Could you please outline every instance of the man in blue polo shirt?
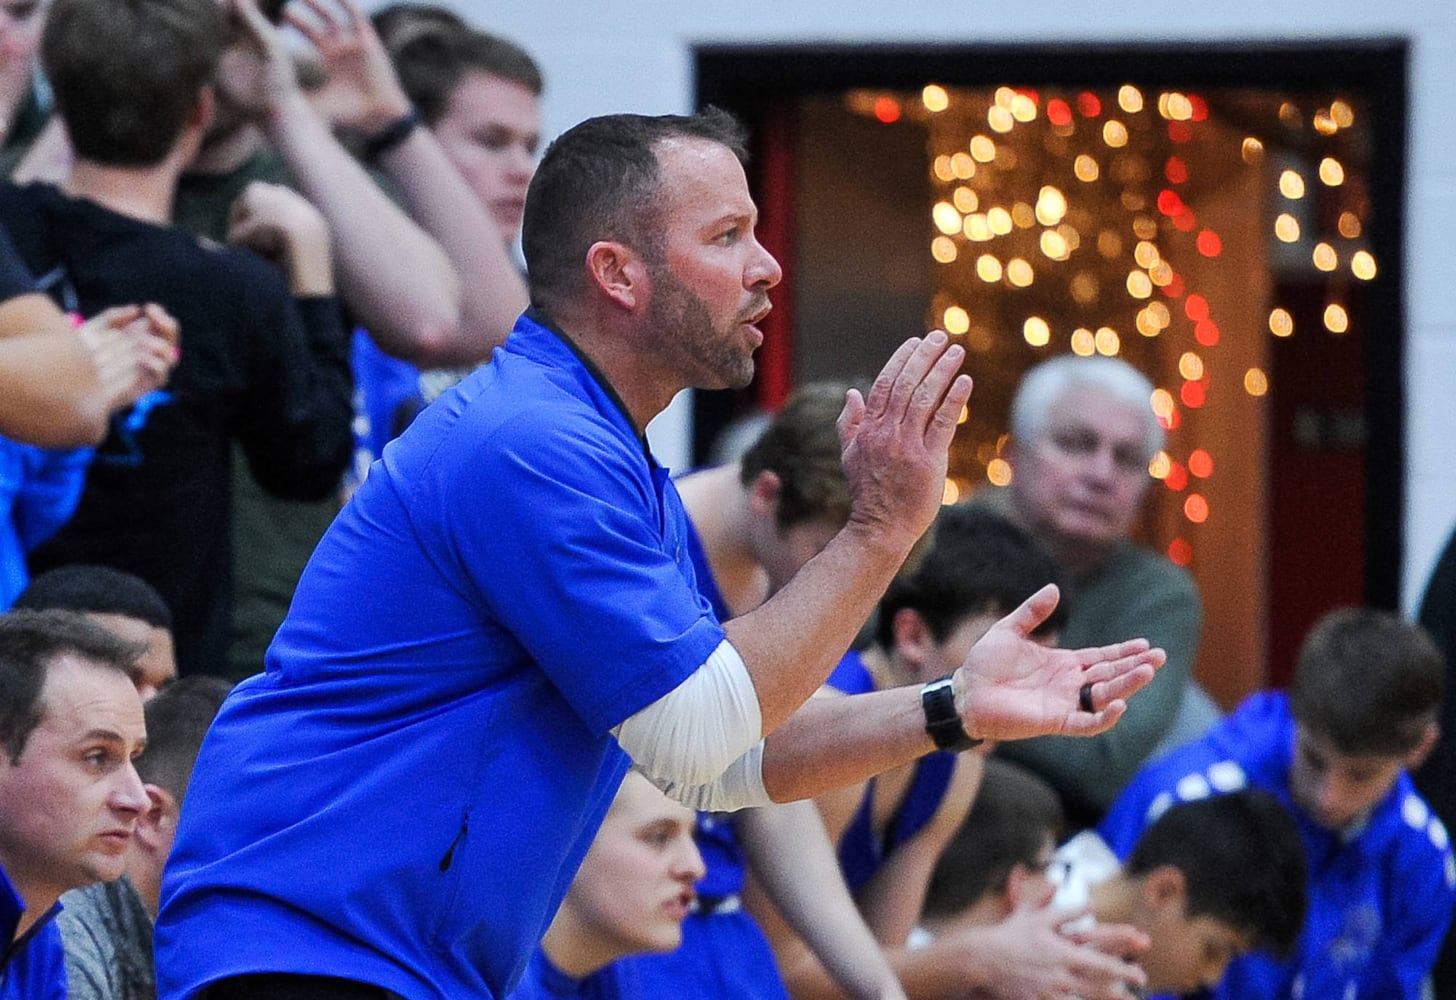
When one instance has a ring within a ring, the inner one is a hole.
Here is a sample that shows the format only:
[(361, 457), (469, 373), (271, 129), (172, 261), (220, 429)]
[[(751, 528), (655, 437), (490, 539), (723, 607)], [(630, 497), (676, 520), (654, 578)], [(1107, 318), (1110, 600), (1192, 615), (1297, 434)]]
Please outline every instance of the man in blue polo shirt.
[(161, 997), (502, 997), (514, 984), (567, 887), (631, 759), (664, 790), (694, 807), (724, 809), (806, 796), (959, 740), (1105, 730), (1163, 658), (1140, 641), (1084, 652), (1048, 651), (1024, 638), (1056, 600), (1050, 589), (999, 625), (946, 683), (874, 695), (850, 706), (807, 704), (938, 507), (954, 423), (971, 390), (961, 351), (938, 332), (902, 345), (868, 394), (849, 393), (841, 425), (853, 506), (847, 526), (775, 598), (724, 627), (698, 597), (687, 551), (682, 501), (644, 443), (643, 428), (683, 388), (746, 385), (779, 266), (754, 238), (755, 211), (740, 162), (741, 133), (727, 115), (595, 118), (566, 132), (544, 156), (527, 200), (523, 238), (534, 305), (490, 363), (430, 406), (380, 462), (317, 547), (261, 675), (240, 684), (222, 710), (199, 758), (164, 885), (155, 941)]

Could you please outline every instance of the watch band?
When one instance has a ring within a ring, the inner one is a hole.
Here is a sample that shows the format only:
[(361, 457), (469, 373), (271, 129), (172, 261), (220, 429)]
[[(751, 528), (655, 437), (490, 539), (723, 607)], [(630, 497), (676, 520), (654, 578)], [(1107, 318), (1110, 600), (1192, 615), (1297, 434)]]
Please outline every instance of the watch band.
[(423, 124), (423, 118), (418, 109), (412, 106), (407, 112), (392, 122), (376, 134), (365, 140), (363, 148), (363, 158), (368, 163), (375, 163), (382, 156), (400, 145), (419, 127)]
[(922, 708), (925, 716), (925, 729), (938, 749), (954, 752), (961, 752), (981, 744), (984, 740), (972, 738), (966, 731), (956, 709), (951, 678), (948, 676), (928, 683), (922, 688), (921, 697)]

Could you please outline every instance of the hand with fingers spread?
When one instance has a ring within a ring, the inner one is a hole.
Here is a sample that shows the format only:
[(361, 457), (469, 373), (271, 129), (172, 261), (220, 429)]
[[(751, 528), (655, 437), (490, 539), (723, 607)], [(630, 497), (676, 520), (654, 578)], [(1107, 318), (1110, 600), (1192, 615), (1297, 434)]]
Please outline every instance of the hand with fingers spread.
[(410, 104), (389, 57), (368, 16), (351, 0), (302, 0), (286, 9), (285, 20), (308, 40), (317, 52), (326, 78), (323, 86), (311, 96), (315, 105), (322, 108), (332, 124), (354, 130), (365, 136), (374, 135), (398, 120), (410, 110)]
[(874, 382), (866, 399), (852, 389), (838, 425), (851, 501), (850, 525), (906, 534), (910, 543), (927, 529), (941, 503), (947, 466), (947, 452), (960, 414), (972, 391), (971, 378), (959, 373), (965, 349), (951, 343), (942, 331), (934, 331), (925, 337), (908, 339), (894, 354)]
[(991, 628), (972, 648), (953, 680), (957, 711), (971, 737), (1010, 740), (1052, 734), (1088, 736), (1110, 729), (1126, 709), (1126, 699), (1150, 682), (1166, 657), (1161, 649), (1150, 649), (1146, 640), (1132, 639), (1116, 645), (1076, 650), (1049, 648), (1029, 638), (1033, 630), (1053, 611), (1059, 598), (1056, 587), (1048, 584)]

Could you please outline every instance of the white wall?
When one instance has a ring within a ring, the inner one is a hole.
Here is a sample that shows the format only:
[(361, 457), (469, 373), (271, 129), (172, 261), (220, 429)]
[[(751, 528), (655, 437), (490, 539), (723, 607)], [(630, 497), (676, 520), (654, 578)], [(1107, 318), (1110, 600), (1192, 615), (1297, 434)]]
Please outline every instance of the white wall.
[[(784, 0), (776, 4), (718, 4), (649, 0), (620, 4), (564, 0), (446, 0), (481, 26), (517, 40), (538, 57), (547, 73), (546, 130), (551, 136), (587, 116), (608, 112), (677, 113), (692, 109), (692, 46), (707, 42), (1010, 42), (1317, 39), (1401, 35), (1413, 40), (1407, 248), (1408, 274), (1406, 525), (1403, 606), (1413, 606), (1442, 542), (1456, 520), (1456, 293), (1456, 31), (1456, 4), (1446, 0), (1225, 0), (1108, 0), (1100, 4), (1031, 0), (992, 4), (952, 0), (866, 3), (862, 0)], [(681, 428), (665, 436), (654, 426), (654, 438), (668, 465), (683, 465)]]

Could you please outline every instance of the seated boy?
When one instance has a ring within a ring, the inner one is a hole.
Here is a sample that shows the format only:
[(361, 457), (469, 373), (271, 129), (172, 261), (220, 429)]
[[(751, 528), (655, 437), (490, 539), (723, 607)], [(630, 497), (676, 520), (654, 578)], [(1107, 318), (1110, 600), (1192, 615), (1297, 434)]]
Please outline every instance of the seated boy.
[(1330, 613), (1313, 628), (1301, 651), (1289, 692), (1256, 693), (1203, 738), (1141, 769), (1101, 824), (1102, 836), (1120, 857), (1129, 854), (1144, 828), (1177, 801), (1196, 800), (1250, 786), (1272, 792), (1298, 823), (1309, 865), (1309, 910), (1305, 930), (1289, 959), (1257, 952), (1235, 959), (1213, 995), (1241, 1000), (1280, 997), (1370, 997), (1385, 1000), (1417, 1000), (1456, 906), (1456, 873), (1446, 831), (1415, 790), (1406, 772), (1422, 760), (1435, 743), (1443, 680), (1441, 656), (1420, 628), (1387, 611), (1346, 609)]
[(638, 772), (631, 771), (624, 780), (557, 913), (510, 1000), (610, 1000), (638, 996), (630, 966), (613, 964), (627, 954), (670, 952), (681, 944), (682, 924), (696, 901), (694, 883), (704, 875), (704, 866), (693, 839), (695, 812), (667, 797)]
[(1285, 955), (1293, 948), (1305, 913), (1306, 867), (1299, 832), (1290, 816), (1270, 794), (1249, 789), (1172, 806), (1144, 831), (1122, 866), (1094, 831), (1084, 831), (1057, 851), (1051, 871), (1059, 885), (1052, 906), (1063, 909), (1089, 907), (1092, 920), (1133, 925), (1147, 934), (1151, 944), (1138, 961), (1146, 973), (1149, 993), (1182, 995), (1218, 986), (1231, 960), (1255, 948)]
[(145, 704), (177, 678), (170, 610), (159, 592), (140, 577), (102, 565), (76, 563), (54, 568), (36, 576), (17, 599), (13, 608), (35, 610), (60, 609), (78, 612), (125, 640), (144, 646), (134, 679), (138, 692)]
[[(936, 752), (856, 787), (818, 799), (831, 835), (837, 836), (840, 865), (863, 914), (912, 1000), (957, 1000), (977, 990), (1014, 984), (1022, 993), (1032, 993), (1050, 981), (1074, 982), (1081, 997), (1126, 997), (1124, 983), (1140, 984), (1143, 974), (1119, 956), (1137, 947), (1139, 935), (1119, 939), (1112, 954), (1056, 934), (1058, 920), (1040, 913), (1011, 928), (983, 927), (915, 951), (905, 946), (919, 917), (928, 881), (946, 843), (965, 820), (980, 780), (984, 755)], [(1025, 533), (997, 515), (967, 508), (946, 508), (937, 520), (931, 545), (920, 566), (896, 580), (880, 604), (876, 643), (866, 650), (847, 654), (828, 684), (846, 695), (941, 678), (964, 659), (969, 648), (1000, 618), (1059, 574), (1056, 564)], [(788, 928), (756, 899), (753, 905), (773, 943), (792, 995), (801, 1000), (839, 995), (824, 969)], [(1034, 634), (1048, 643), (1066, 617), (1061, 605)]]
[(926, 948), (941, 935), (962, 926), (986, 926), (1000, 923), (1020, 907), (1039, 908), (1049, 904), (1055, 888), (1049, 876), (1066, 821), (1059, 795), (1047, 781), (1021, 765), (994, 757), (986, 760), (982, 780), (971, 809), (961, 827), (943, 851), (928, 885), (920, 923), (910, 937), (911, 948)]
[(1288, 952), (1297, 936), (1305, 907), (1305, 862), (1297, 827), (1271, 795), (1250, 790), (1172, 807), (1144, 833), (1124, 867), (1094, 832), (1086, 830), (1056, 851), (1053, 845), (1063, 819), (1055, 790), (1034, 774), (1008, 762), (991, 760), (971, 815), (938, 864), (927, 898), (920, 940), (927, 942), (965, 927), (998, 924), (1020, 912), (1050, 905), (1060, 913), (1085, 913), (1062, 927), (1067, 934), (1087, 933), (1097, 924), (1127, 924), (1146, 934), (1150, 944), (1139, 960), (1150, 992), (1180, 994), (1217, 984), (1232, 957), (1257, 946)]

